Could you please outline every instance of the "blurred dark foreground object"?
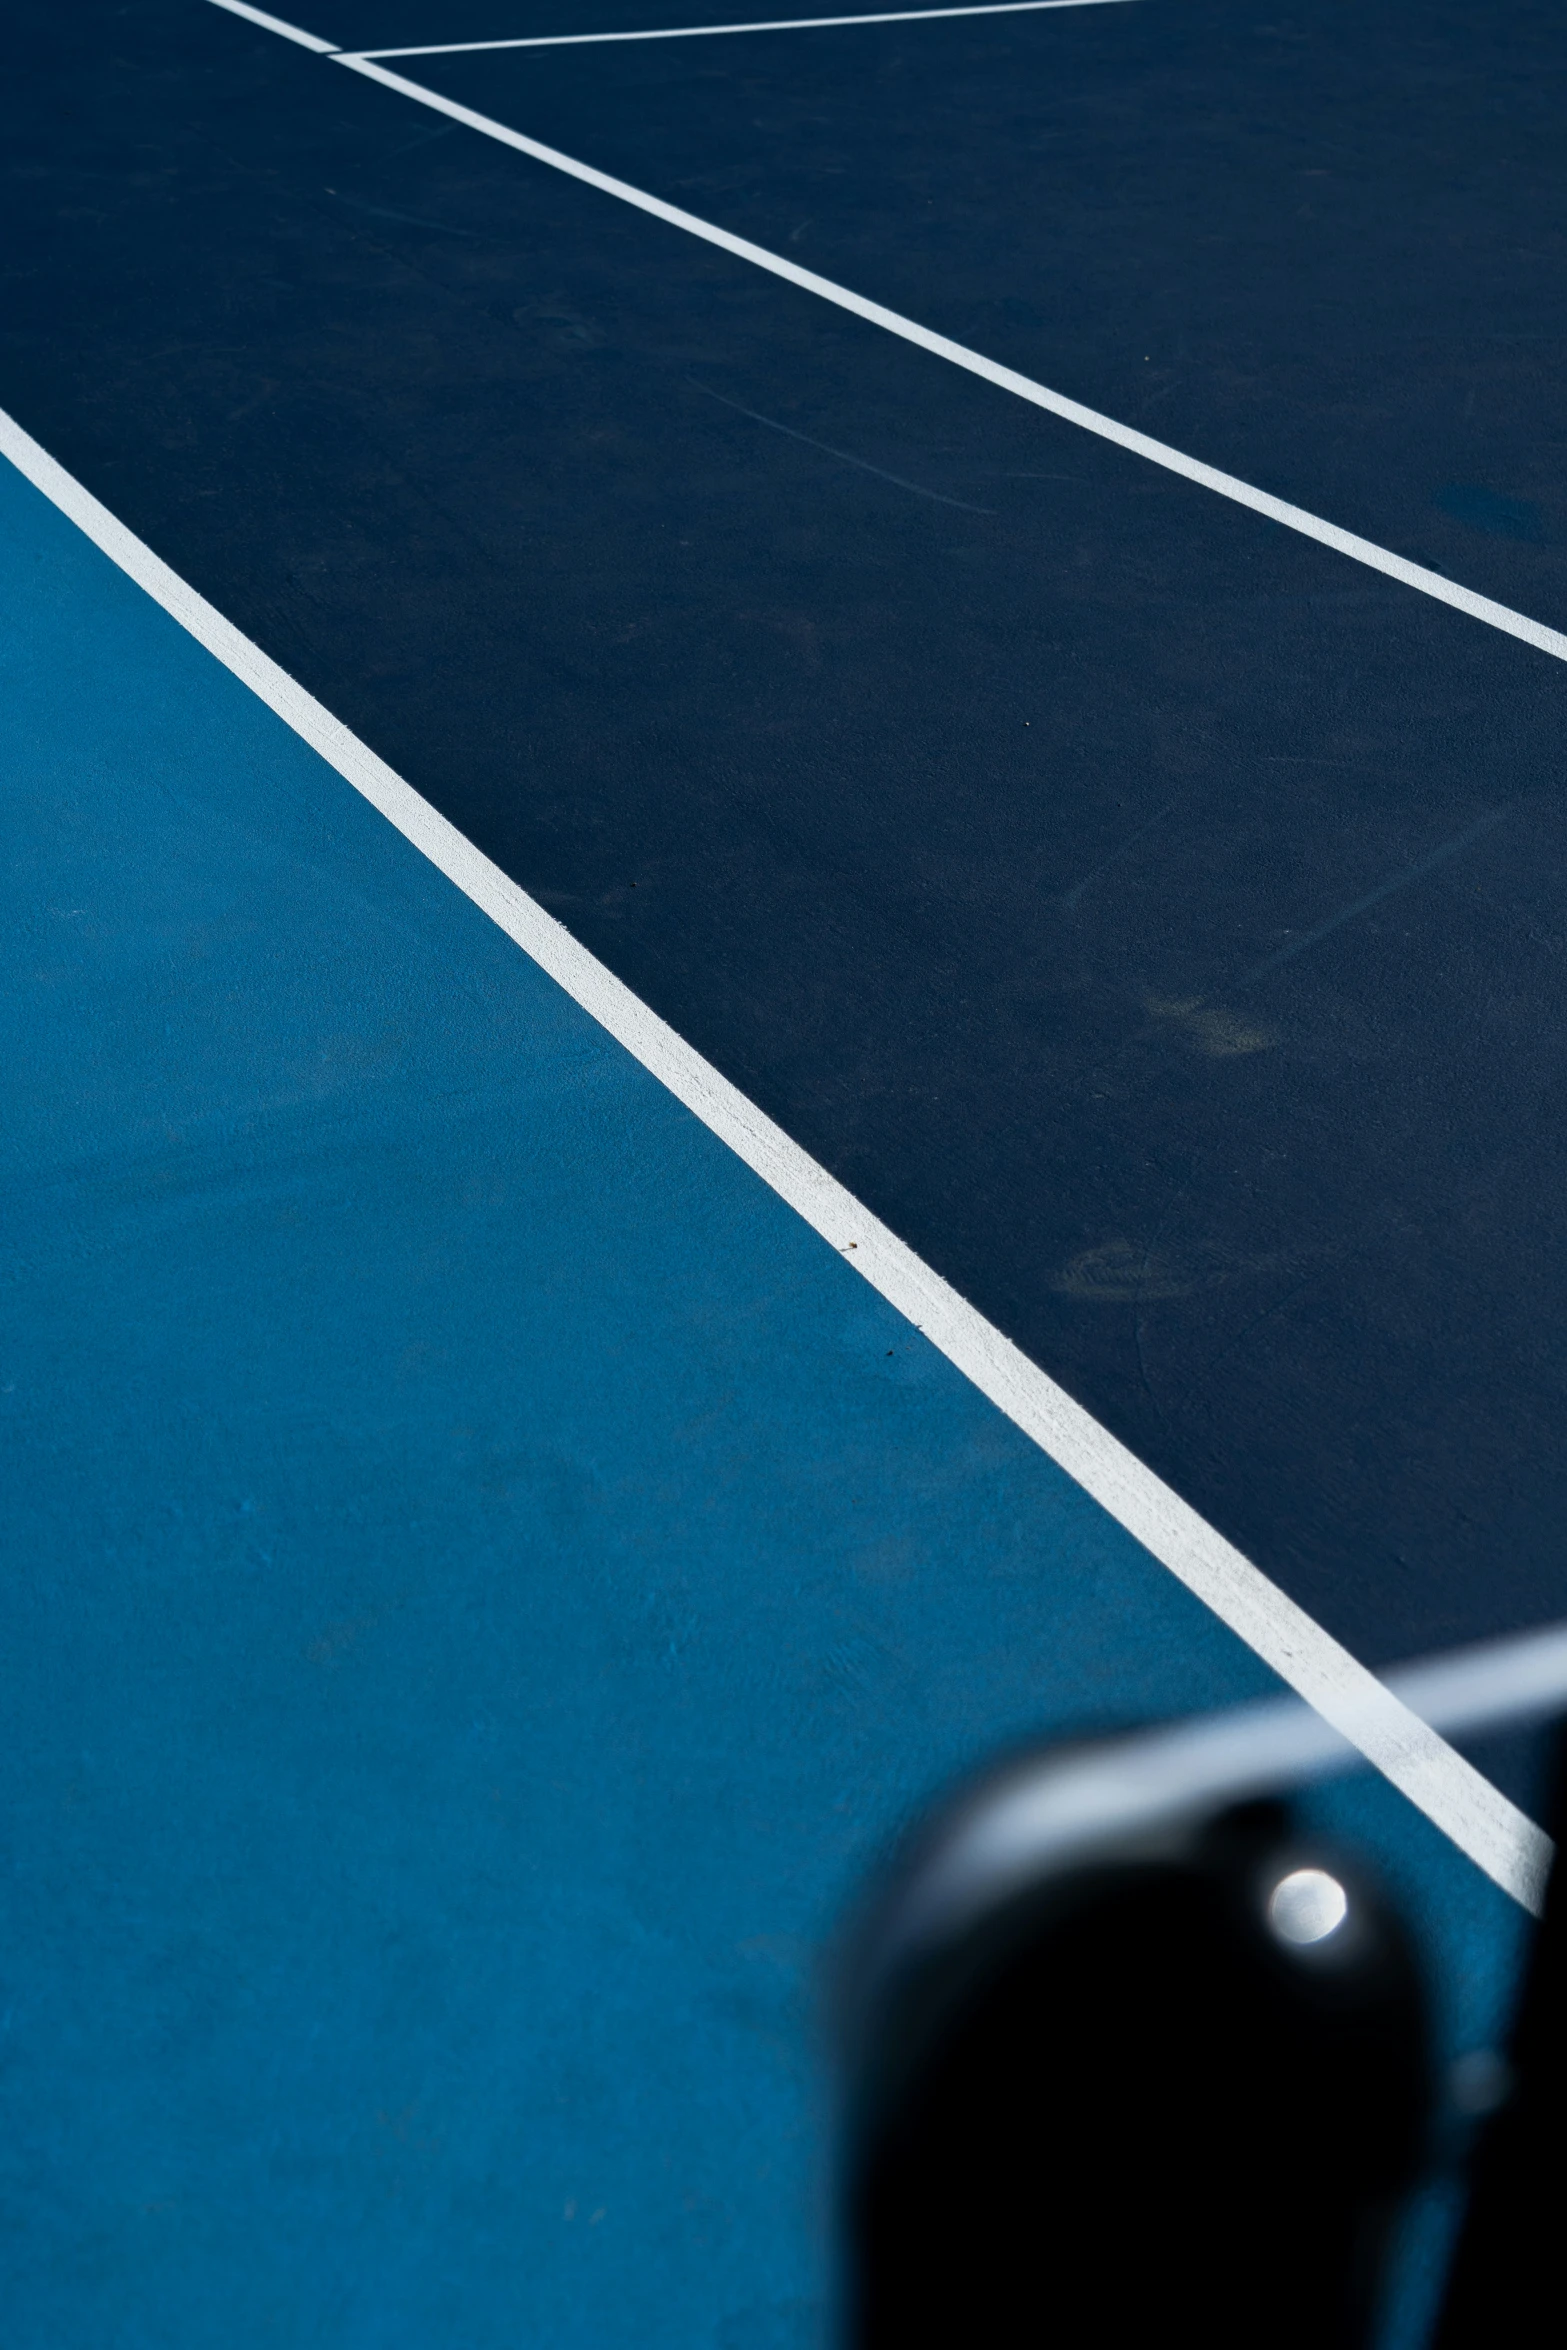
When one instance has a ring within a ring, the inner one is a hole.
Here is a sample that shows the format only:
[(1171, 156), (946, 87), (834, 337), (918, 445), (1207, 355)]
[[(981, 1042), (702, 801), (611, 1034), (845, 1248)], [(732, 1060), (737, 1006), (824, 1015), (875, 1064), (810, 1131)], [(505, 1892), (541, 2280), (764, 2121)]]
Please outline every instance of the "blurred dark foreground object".
[(1159, 1817), (1161, 1806), (1095, 1805), (1090, 1749), (1017, 1764), (952, 1807), (905, 1864), (857, 1935), (842, 1991), (844, 2288), (849, 2350), (1020, 2350), (1025, 2343), (1135, 2350), (1177, 2340), (1212, 2350), (1358, 2350), (1370, 2341), (1390, 2228), (1427, 2152), (1433, 2107), (1424, 1993), (1406, 1931), (1365, 1873), (1339, 1853), (1299, 1833), (1285, 1804), (1264, 1799)]
[[(1556, 1864), (1548, 1880), (1545, 1909), (1526, 1977), (1511, 2047), (1511, 2093), (1493, 2117), (1475, 2153), (1469, 2208), (1449, 2284), (1435, 2350), (1525, 2350), (1567, 2342), (1567, 2281), (1562, 2254), (1567, 2243), (1567, 1870)], [(1567, 1833), (1567, 1737), (1559, 1737), (1548, 1823), (1559, 1850)]]
[[(1018, 1760), (951, 1805), (907, 1854), (854, 1937), (840, 1985), (844, 2295), (848, 2350), (1022, 2350), (1023, 2345), (1145, 2350), (1172, 2340), (1212, 2350), (1364, 2350), (1374, 2338), (1393, 2227), (1431, 2152), (1435, 2112), (1424, 1993), (1408, 1934), (1357, 1863), (1299, 1830), (1285, 1802), (1257, 1795), (1257, 1756), (1285, 1784), (1321, 1763), (1317, 1732), (1276, 1712), (1265, 1739), (1244, 1715)], [(1509, 2084), (1470, 2154), (1470, 2196), (1433, 2350), (1527, 2350), (1567, 2342), (1561, 2248), (1567, 2217), (1567, 1869), (1553, 1867), (1502, 2078)], [(1558, 1847), (1567, 1831), (1567, 1729), (1559, 1734), (1548, 1822)]]

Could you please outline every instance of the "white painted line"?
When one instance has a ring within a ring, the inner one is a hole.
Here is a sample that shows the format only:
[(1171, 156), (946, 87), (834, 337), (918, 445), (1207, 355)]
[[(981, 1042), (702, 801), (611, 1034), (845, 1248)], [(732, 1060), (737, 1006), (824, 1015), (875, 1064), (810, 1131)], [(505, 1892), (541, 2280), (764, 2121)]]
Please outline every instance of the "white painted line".
[(511, 148), (784, 280), (1027, 402), (1558, 659), (1567, 659), (1567, 635), (1096, 411), (789, 260), (562, 153), (363, 57), (339, 54), (334, 61)]
[(1551, 1852), (1549, 1838), (1393, 1693), (867, 1210), (391, 769), (166, 565), (0, 410), (0, 452), (199, 642), (250, 688), (914, 1325), (999, 1408), (1488, 1874), (1528, 1909), (1537, 1909)]
[(212, 4), (236, 16), (318, 54), (336, 54), (337, 45), (294, 26), (249, 4), (247, 0), (210, 0)]
[[(365, 59), (463, 54), (485, 51), (675, 39), (914, 22), (930, 19), (1032, 13), (1094, 5), (1127, 4), (1127, 0), (984, 0), (984, 4), (730, 24), (512, 38), (379, 49), (348, 53)], [(230, 5), (230, 0), (216, 0), (217, 5)]]

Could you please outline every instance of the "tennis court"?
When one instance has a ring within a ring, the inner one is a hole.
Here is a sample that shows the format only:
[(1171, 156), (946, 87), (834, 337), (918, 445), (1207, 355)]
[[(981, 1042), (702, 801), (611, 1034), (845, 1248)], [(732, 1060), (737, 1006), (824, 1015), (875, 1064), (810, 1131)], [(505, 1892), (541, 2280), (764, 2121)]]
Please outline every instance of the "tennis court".
[[(1371, 1676), (1562, 1618), (1564, 815), (1567, 511), (1561, 485), (1561, 22), (1544, 6), (1066, 0), (744, 27), (635, 0), (345, 0), (299, 26), (229, 0), (25, 1), (8, 27), (0, 468), (11, 1098), (6, 1298), (8, 1914), (0, 1979), (8, 2292), (19, 2344), (550, 2342), (792, 2350), (826, 2339), (828, 2121), (817, 2017), (821, 1956), (862, 1877), (925, 1798), (1010, 1741), (1194, 1712), (1291, 1688), (1356, 1731), (1369, 1767), (1310, 1795), (1311, 1816), (1370, 1847), (1421, 1927), (1451, 2056), (1495, 2043), (1540, 1867), (1538, 1737), (1440, 1738)], [(1388, 2341), (1419, 2342), (1449, 2202), (1425, 2202)]]

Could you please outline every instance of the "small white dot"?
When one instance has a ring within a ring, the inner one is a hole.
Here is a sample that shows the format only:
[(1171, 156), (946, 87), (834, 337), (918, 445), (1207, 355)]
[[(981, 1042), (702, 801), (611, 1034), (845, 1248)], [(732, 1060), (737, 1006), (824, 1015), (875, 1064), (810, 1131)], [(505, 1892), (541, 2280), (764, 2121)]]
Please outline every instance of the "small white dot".
[(1274, 1888), (1267, 1904), (1268, 1922), (1281, 1939), (1298, 1947), (1319, 1943), (1338, 1929), (1347, 1914), (1348, 1898), (1340, 1881), (1321, 1869), (1305, 1868), (1288, 1873)]

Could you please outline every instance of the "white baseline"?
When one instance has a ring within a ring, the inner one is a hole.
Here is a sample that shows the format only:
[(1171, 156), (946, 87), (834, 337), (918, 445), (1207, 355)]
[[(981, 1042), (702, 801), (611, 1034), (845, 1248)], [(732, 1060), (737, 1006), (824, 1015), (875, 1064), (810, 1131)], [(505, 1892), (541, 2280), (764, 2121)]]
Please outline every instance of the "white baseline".
[(1553, 1849), (1545, 1833), (1399, 1698), (1188, 1505), (639, 999), (612, 973), (315, 699), (194, 590), (0, 410), (0, 451), (132, 579), (260, 698), (527, 953), (585, 1010), (783, 1199), (998, 1407), (1488, 1875), (1526, 1908), (1539, 1913)]
[[(982, 4), (822, 17), (712, 25), (511, 38), (338, 52), (331, 43), (322, 46), (331, 53), (368, 59), (463, 54), (484, 51), (674, 39), (916, 22), (928, 19), (1007, 15), (1097, 5), (1128, 4), (1128, 0), (982, 0)], [(237, 7), (235, 13), (256, 14), (246, 7)], [(232, 6), (235, 0), (217, 0), (218, 5)], [(273, 29), (283, 29), (273, 20)]]

